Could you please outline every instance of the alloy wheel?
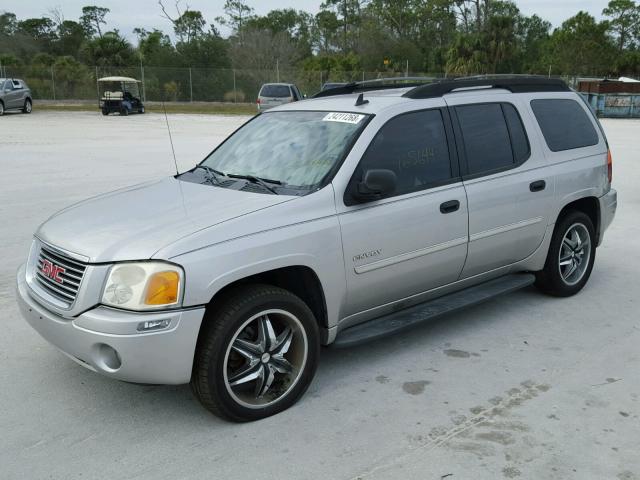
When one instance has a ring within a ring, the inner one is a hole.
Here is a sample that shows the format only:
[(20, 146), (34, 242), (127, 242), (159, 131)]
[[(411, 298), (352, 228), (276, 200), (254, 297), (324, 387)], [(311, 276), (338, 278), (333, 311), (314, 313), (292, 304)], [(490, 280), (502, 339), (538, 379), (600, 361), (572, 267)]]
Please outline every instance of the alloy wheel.
[(591, 243), (589, 233), (586, 227), (580, 223), (575, 223), (566, 232), (563, 238), (559, 252), (559, 266), (560, 276), (567, 285), (575, 285), (581, 280), (588, 268), (591, 251)]
[(248, 408), (262, 408), (273, 404), (282, 399), (292, 391), (300, 378), (306, 364), (308, 352), (308, 341), (306, 332), (299, 319), (291, 313), (283, 310), (272, 309), (263, 311), (251, 317), (237, 329), (227, 349), (223, 363), (225, 385), (228, 393), (236, 402)]

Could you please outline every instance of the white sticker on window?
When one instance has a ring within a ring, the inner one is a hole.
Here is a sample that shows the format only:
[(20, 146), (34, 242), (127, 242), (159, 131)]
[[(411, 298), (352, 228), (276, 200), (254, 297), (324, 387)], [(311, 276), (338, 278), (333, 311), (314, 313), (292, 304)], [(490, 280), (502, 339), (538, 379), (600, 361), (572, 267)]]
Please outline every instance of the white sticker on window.
[(366, 116), (361, 114), (349, 113), (337, 112), (333, 112), (326, 115), (323, 119), (323, 121), (343, 122), (344, 123), (357, 124)]

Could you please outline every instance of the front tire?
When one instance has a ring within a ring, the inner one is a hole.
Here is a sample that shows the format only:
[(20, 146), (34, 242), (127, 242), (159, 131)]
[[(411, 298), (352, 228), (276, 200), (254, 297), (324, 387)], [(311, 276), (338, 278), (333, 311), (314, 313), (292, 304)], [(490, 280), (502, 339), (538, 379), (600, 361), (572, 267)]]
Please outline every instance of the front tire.
[(0, 116), (3, 116), (4, 114), (4, 105), (2, 101), (0, 101)]
[(543, 292), (553, 296), (564, 297), (576, 294), (584, 287), (590, 276), (594, 264), (596, 247), (595, 231), (591, 218), (581, 211), (569, 211), (557, 224), (553, 234), (546, 261), (543, 270), (536, 272), (536, 286)]
[(318, 327), (313, 313), (302, 300), (287, 290), (268, 285), (248, 285), (234, 291), (207, 314), (206, 322), (199, 336), (191, 382), (192, 389), (203, 406), (220, 417), (238, 422), (258, 420), (278, 413), (290, 407), (304, 394), (312, 380), (317, 366), (320, 346)]
[(23, 107), (22, 112), (26, 114), (30, 114), (32, 111), (32, 102), (30, 99), (26, 99)]

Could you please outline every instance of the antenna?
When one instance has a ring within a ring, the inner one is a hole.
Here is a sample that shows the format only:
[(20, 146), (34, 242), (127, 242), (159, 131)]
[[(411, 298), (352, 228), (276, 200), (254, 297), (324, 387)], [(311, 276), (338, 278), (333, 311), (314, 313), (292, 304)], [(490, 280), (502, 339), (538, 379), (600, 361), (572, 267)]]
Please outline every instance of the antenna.
[(178, 169), (177, 161), (174, 147), (169, 123), (165, 105), (163, 98), (162, 103), (165, 119), (166, 124), (169, 136), (172, 152), (176, 174), (177, 176), (180, 173)]

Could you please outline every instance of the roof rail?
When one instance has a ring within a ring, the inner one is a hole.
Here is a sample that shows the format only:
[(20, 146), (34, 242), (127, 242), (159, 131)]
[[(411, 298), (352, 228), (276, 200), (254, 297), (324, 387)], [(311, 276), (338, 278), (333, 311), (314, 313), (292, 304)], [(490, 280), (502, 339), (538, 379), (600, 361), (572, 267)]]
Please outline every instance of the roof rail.
[(415, 99), (420, 99), (437, 97), (462, 89), (483, 87), (509, 90), (513, 93), (536, 92), (566, 92), (571, 90), (563, 80), (550, 78), (539, 76), (515, 75), (489, 75), (487, 76), (464, 77), (447, 80), (442, 80), (419, 86), (405, 93), (403, 97)]
[(316, 98), (354, 93), (375, 90), (404, 88), (421, 86), (436, 80), (436, 77), (388, 77), (349, 83), (343, 86), (331, 88), (317, 93), (311, 98)]

